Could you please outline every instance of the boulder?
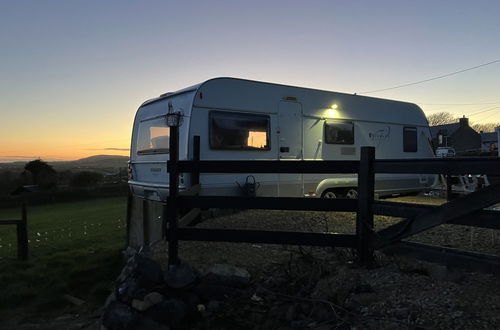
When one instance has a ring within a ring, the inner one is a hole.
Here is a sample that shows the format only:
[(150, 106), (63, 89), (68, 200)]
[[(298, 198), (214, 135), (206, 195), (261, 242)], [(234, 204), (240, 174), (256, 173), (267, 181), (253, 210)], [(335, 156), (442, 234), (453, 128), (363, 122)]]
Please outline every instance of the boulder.
[(143, 300), (140, 300), (136, 299), (132, 300), (132, 307), (139, 311), (145, 311), (151, 307), (163, 301), (163, 297), (160, 293), (156, 292), (152, 292), (145, 295)]
[(109, 330), (131, 330), (135, 328), (138, 321), (139, 321), (140, 315), (129, 306), (121, 302), (113, 301), (107, 307), (104, 312), (102, 320), (102, 324)]
[(145, 313), (146, 316), (157, 322), (161, 324), (166, 325), (173, 327), (179, 327), (180, 323), (187, 313), (187, 308), (186, 304), (182, 301), (174, 299), (170, 299), (162, 302), (149, 308)]
[(165, 281), (170, 288), (179, 289), (189, 286), (194, 283), (198, 278), (197, 274), (193, 268), (188, 264), (185, 263), (177, 265), (171, 265), (169, 269), (165, 272), (164, 277)]

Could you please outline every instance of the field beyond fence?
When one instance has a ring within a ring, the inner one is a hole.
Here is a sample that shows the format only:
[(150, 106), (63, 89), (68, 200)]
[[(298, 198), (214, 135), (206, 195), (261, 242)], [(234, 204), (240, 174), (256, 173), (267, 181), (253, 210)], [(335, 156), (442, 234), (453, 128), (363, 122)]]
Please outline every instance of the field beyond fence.
[[(64, 293), (101, 305), (109, 291), (122, 263), (121, 251), (124, 247), (126, 234), (125, 223), (127, 197), (116, 197), (65, 203), (59, 203), (33, 206), (27, 205), (29, 261), (16, 261), (16, 234), (15, 227), (7, 226), (0, 226), (0, 280), (2, 284), (0, 291), (0, 310), (12, 310), (19, 307), (36, 312), (53, 310), (69, 304), (63, 298)], [(20, 218), (21, 207), (0, 210), (0, 219), (13, 219)]]

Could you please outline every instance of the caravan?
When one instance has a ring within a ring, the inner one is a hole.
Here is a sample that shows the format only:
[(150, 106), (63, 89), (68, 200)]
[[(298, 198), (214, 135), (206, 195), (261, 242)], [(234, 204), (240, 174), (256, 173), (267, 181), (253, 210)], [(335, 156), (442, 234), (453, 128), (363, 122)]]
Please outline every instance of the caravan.
[[(232, 78), (217, 78), (171, 93), (167, 93), (143, 103), (138, 109), (133, 126), (130, 163), (130, 189), (136, 195), (150, 200), (165, 201), (168, 194), (168, 175), (166, 166), (169, 155), (169, 128), (166, 123), (166, 114), (170, 111), (182, 112), (183, 122), (179, 129), (179, 159), (184, 160), (193, 158), (193, 136), (201, 136), (200, 156), (202, 160), (277, 160), (282, 161), (321, 160), (359, 160), (361, 146), (375, 146), (377, 159), (429, 158), (434, 156), (430, 141), (431, 137), (427, 121), (421, 109), (416, 105), (397, 101)], [(200, 176), (200, 195), (240, 195), (247, 190), (242, 188), (247, 184), (252, 183), (252, 193), (258, 196), (357, 198), (357, 176), (353, 174), (214, 174), (207, 173)], [(397, 175), (376, 174), (375, 190), (379, 196), (420, 192), (430, 188), (434, 182), (436, 175), (401, 174)], [(180, 190), (190, 188), (190, 178), (186, 175), (180, 175)]]

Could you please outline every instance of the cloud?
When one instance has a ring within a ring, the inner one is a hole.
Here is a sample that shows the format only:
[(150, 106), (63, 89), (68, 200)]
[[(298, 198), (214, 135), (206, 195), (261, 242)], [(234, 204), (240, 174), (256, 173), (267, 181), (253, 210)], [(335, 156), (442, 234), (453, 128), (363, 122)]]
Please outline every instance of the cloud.
[(25, 159), (38, 159), (41, 157), (39, 156), (13, 156), (7, 155), (4, 155), (0, 156), (0, 157), (4, 158), (8, 158)]

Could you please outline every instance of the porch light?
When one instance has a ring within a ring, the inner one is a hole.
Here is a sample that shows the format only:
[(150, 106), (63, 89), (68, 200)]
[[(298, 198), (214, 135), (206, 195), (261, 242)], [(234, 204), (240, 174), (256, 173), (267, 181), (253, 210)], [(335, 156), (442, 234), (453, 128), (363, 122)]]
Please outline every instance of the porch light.
[(168, 112), (166, 116), (166, 120), (167, 126), (172, 127), (178, 127), (182, 125), (183, 120), (183, 116), (182, 112), (178, 111), (173, 111), (173, 107), (170, 101), (168, 104)]

